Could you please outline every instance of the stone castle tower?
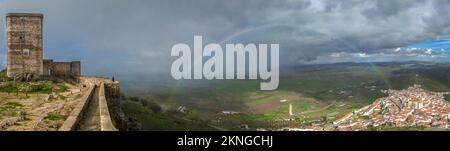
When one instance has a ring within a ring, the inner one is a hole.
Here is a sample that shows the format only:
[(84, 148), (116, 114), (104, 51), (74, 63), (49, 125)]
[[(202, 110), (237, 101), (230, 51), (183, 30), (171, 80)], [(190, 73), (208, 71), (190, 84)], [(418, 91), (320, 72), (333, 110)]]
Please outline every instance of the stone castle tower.
[(43, 75), (43, 27), (42, 29), (43, 21), (43, 14), (11, 13), (7, 14), (6, 18), (7, 50), (7, 76), (12, 77), (23, 74)]
[(10, 13), (6, 15), (7, 50), (7, 77), (25, 76), (27, 77), (31, 75), (34, 76), (77, 76), (81, 75), (81, 61), (63, 62), (55, 62), (51, 59), (43, 59), (43, 14), (27, 13)]

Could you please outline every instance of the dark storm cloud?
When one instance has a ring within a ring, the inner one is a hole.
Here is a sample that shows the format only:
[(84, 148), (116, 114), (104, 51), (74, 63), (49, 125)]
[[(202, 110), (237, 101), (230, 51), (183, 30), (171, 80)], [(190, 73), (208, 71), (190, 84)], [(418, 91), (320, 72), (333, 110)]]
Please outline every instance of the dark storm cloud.
[[(369, 54), (388, 53), (392, 49), (425, 40), (444, 37), (448, 37), (450, 30), (450, 3), (443, 1), (401, 1), (385, 0), (379, 1), (347, 0), (343, 1), (331, 0), (285, 0), (269, 0), (265, 1), (257, 0), (123, 0), (47, 0), (43, 1), (25, 0), (0, 0), (0, 13), (4, 14), (8, 12), (40, 12), (45, 14), (45, 56), (49, 58), (78, 59), (83, 61), (85, 71), (89, 73), (102, 73), (113, 74), (113, 70), (121, 73), (132, 72), (158, 73), (169, 71), (173, 59), (170, 55), (170, 48), (177, 43), (187, 43), (192, 45), (193, 35), (203, 35), (204, 43), (211, 42), (231, 42), (280, 43), (282, 65), (288, 65), (309, 62), (320, 62), (317, 57), (343, 52), (358, 54), (362, 53)], [(2, 37), (0, 45), (4, 48), (4, 36)], [(4, 19), (0, 19), (0, 23), (4, 26)], [(3, 27), (0, 34), (4, 35)]]
[(433, 3), (434, 11), (433, 9), (434, 15), (430, 16), (427, 16), (423, 21), (427, 22), (426, 31), (435, 35), (445, 35), (445, 36), (449, 35), (450, 31), (450, 1), (434, 1)]

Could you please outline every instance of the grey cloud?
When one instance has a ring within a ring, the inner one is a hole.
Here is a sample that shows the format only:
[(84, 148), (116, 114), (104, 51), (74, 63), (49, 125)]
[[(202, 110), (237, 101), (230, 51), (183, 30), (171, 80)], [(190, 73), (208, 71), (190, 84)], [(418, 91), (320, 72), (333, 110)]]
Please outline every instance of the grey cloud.
[[(8, 12), (40, 12), (45, 14), (45, 38), (46, 56), (54, 58), (77, 59), (84, 61), (86, 71), (93, 74), (100, 73), (115, 74), (111, 71), (123, 72), (138, 72), (153, 73), (168, 72), (173, 58), (169, 56), (171, 47), (175, 44), (180, 42), (192, 45), (193, 35), (203, 35), (204, 43), (213, 42), (219, 42), (234, 34), (238, 33), (226, 42), (280, 43), (282, 65), (289, 65), (307, 62), (316, 62), (318, 57), (340, 52), (376, 54), (386, 50), (438, 37), (448, 36), (450, 31), (450, 2), (438, 1), (402, 1), (382, 0), (374, 1), (352, 0), (339, 1), (335, 0), (289, 0), (285, 1), (275, 0), (262, 1), (258, 0), (198, 0), (194, 1), (182, 0), (52, 0), (43, 1), (23, 0), (0, 1), (0, 13), (4, 14)], [(3, 36), (0, 45), (4, 48)], [(0, 29), (0, 33), (4, 36), (4, 29)], [(0, 19), (0, 23), (4, 25), (4, 20)]]
[(429, 16), (428, 16), (424, 19), (427, 24), (426, 32), (429, 32), (437, 36), (449, 36), (450, 34), (450, 2), (448, 1), (433, 1), (433, 14)]

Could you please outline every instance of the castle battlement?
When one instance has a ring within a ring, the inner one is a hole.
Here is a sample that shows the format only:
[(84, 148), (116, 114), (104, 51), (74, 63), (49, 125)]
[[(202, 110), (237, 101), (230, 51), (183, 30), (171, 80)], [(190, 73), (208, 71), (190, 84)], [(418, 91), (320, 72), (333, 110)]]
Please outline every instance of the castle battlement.
[(48, 76), (77, 76), (81, 75), (81, 65), (80, 61), (66, 62), (53, 62), (53, 60), (43, 60), (43, 14), (33, 13), (9, 13), (6, 15), (7, 53), (7, 77), (13, 77)]

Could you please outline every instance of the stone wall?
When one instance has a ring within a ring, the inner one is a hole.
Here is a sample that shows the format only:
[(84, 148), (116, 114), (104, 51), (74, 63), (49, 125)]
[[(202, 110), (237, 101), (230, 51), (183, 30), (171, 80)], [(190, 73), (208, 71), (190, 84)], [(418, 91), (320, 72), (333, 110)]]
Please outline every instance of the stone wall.
[(121, 109), (120, 98), (120, 88), (118, 80), (113, 82), (105, 83), (105, 95), (107, 99), (109, 112), (110, 112), (110, 115), (113, 120), (114, 124), (119, 130), (124, 131), (128, 130), (128, 123), (125, 115), (122, 111)]
[(100, 125), (101, 131), (117, 131), (117, 129), (114, 125), (112, 121), (111, 115), (109, 111), (109, 106), (106, 100), (107, 100), (105, 94), (105, 88), (103, 83), (101, 83), (99, 89), (99, 99)]
[(71, 113), (67, 118), (63, 124), (59, 129), (59, 131), (72, 131), (76, 129), (76, 127), (81, 119), (83, 114), (85, 111), (89, 103), (89, 102), (93, 96), (94, 90), (96, 86), (94, 85), (89, 85), (89, 87), (87, 91), (86, 92), (82, 92), (84, 93), (80, 99), (80, 101), (77, 106), (73, 109)]
[(52, 66), (53, 62), (53, 60), (49, 59), (44, 59), (43, 62), (43, 75), (47, 75), (45, 76), (51, 75), (50, 70)]
[(81, 74), (81, 62), (79, 61), (72, 61), (71, 64), (71, 75), (76, 76), (80, 76)]
[[(82, 119), (88, 107), (89, 103), (93, 97), (98, 97), (99, 105), (98, 110), (99, 108), (100, 124), (100, 131), (108, 131), (127, 130), (126, 123), (124, 120), (124, 116), (120, 108), (119, 104), (120, 92), (119, 88), (118, 83), (102, 83), (108, 80), (102, 80), (99, 78), (86, 78), (85, 76), (83, 80), (89, 87), (85, 94), (80, 98), (80, 103), (76, 106), (63, 124), (59, 129), (59, 131), (72, 131), (77, 129), (78, 125)], [(98, 90), (98, 95), (94, 95), (94, 91), (97, 87)]]
[(83, 83), (99, 84), (103, 83), (104, 85), (104, 95), (106, 99), (107, 104), (109, 113), (112, 120), (113, 124), (117, 129), (121, 131), (125, 131), (128, 130), (128, 121), (125, 115), (122, 111), (121, 109), (120, 98), (120, 85), (119, 81), (113, 81), (110, 79), (106, 77), (81, 76), (79, 80), (85, 82)]
[(43, 14), (13, 13), (9, 13), (6, 17), (6, 31), (7, 45), (7, 76), (12, 77), (23, 74), (41, 75), (43, 72), (43, 31), (42, 27), (43, 21)]
[(81, 74), (81, 65), (80, 61), (64, 62), (53, 62), (53, 60), (47, 59), (45, 60), (44, 61), (43, 66), (44, 74), (42, 75), (51, 76), (63, 77), (72, 76), (80, 76)]

